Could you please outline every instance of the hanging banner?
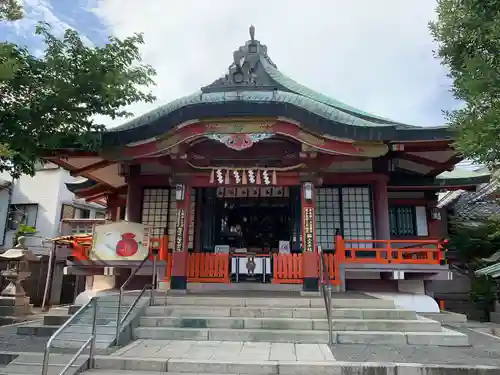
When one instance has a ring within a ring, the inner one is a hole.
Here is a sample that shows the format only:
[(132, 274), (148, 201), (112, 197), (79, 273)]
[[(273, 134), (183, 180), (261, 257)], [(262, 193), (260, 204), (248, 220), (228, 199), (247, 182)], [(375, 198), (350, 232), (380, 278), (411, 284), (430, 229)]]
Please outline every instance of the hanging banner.
[(306, 207), (303, 212), (304, 218), (304, 252), (314, 252), (314, 211), (313, 207)]
[(175, 241), (175, 247), (174, 251), (183, 251), (184, 241), (184, 232), (185, 218), (185, 214), (184, 209), (178, 209), (177, 212), (176, 224)]

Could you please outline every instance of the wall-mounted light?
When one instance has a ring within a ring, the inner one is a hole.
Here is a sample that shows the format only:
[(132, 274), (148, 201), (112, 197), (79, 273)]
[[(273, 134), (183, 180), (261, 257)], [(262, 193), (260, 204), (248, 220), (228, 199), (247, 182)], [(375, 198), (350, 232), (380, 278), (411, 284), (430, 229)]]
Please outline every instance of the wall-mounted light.
[(441, 220), (441, 213), (439, 208), (437, 207), (431, 207), (429, 210), (431, 219), (436, 220)]
[(307, 200), (312, 200), (313, 198), (313, 184), (310, 182), (306, 182), (303, 187), (304, 191), (304, 199)]
[(185, 188), (184, 184), (176, 184), (175, 197), (177, 201), (182, 201), (184, 200), (184, 196)]

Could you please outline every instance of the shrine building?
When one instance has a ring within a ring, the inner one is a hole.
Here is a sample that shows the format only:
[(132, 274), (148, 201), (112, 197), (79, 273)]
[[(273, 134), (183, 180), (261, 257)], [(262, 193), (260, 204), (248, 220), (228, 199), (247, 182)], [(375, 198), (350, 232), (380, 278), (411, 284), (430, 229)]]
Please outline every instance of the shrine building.
[[(82, 179), (67, 186), (77, 196), (92, 201), (103, 199), (107, 202), (108, 222), (142, 223), (147, 233), (144, 240), (150, 250), (158, 250), (159, 283), (168, 284), (171, 289), (183, 291), (195, 284), (261, 284), (261, 288), (278, 284), (309, 292), (318, 291), (318, 250), (328, 258), (329, 279), (338, 291), (350, 290), (425, 293), (425, 280), (451, 279), (443, 246), (439, 211), (436, 206), (438, 191), (458, 189), (472, 190), (489, 178), (453, 169), (461, 159), (453, 147), (453, 131), (446, 127), (419, 127), (398, 122), (354, 108), (299, 84), (279, 71), (265, 45), (256, 40), (251, 26), (249, 40), (235, 51), (226, 74), (194, 93), (176, 100), (103, 133), (98, 152), (86, 152), (73, 148), (53, 151), (46, 157)], [(75, 248), (67, 262), (66, 273), (105, 280), (109, 288), (116, 287), (141, 260), (126, 251), (104, 261), (88, 256), (92, 249)], [(134, 287), (150, 281), (152, 260), (148, 260)]]

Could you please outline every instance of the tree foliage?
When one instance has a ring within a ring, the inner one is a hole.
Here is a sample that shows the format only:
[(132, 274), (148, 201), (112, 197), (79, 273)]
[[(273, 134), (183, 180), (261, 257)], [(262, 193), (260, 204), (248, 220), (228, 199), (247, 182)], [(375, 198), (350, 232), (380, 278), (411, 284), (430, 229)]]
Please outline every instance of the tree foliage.
[(449, 69), (449, 74), (453, 81), (452, 91), (455, 97), (463, 102), (463, 106), (457, 110), (446, 113), (450, 124), (458, 129), (457, 149), (471, 159), (490, 165), (497, 165), (500, 160), (500, 6), (500, 0), (437, 0), (437, 20), (429, 25), (434, 38), (438, 43), (437, 55)]
[(484, 276), (476, 277), (474, 271), (488, 265), (482, 259), (488, 258), (500, 250), (500, 218), (493, 216), (483, 219), (469, 220), (453, 219), (451, 227), (449, 240), (447, 244), (451, 266), (457, 271), (468, 277), (471, 283), (471, 289), (470, 298), (476, 305), (482, 314), (482, 319), (488, 320), (490, 312), (497, 297), (495, 291), (496, 288), (495, 283), (489, 276)]
[(451, 222), (451, 227), (449, 239), (446, 247), (454, 261), (454, 265), (465, 274), (474, 272), (478, 267), (484, 266), (481, 259), (489, 257), (500, 250), (500, 217), (493, 216), (482, 219), (477, 219), (473, 221), (453, 218)]
[[(83, 149), (95, 149), (99, 143), (100, 133), (104, 130), (104, 126), (95, 120), (97, 114), (114, 118), (130, 116), (132, 114), (122, 109), (127, 105), (140, 101), (150, 102), (155, 99), (153, 95), (144, 89), (153, 84), (154, 68), (141, 64), (139, 46), (144, 43), (142, 35), (138, 34), (122, 40), (110, 36), (108, 43), (103, 46), (87, 46), (75, 30), (66, 30), (62, 38), (58, 38), (51, 33), (50, 25), (42, 23), (37, 26), (35, 33), (42, 38), (45, 44), (45, 52), (41, 57), (33, 56), (26, 47), (7, 42), (0, 43), (0, 149), (0, 171), (8, 169), (15, 177), (22, 173), (33, 174), (35, 164), (47, 149), (51, 150), (66, 147), (77, 147)], [(2, 17), (6, 20), (8, 14), (2, 9)]]
[(10, 20), (12, 21), (21, 19), (23, 14), (21, 4), (16, 0), (0, 0), (0, 21), (5, 20)]

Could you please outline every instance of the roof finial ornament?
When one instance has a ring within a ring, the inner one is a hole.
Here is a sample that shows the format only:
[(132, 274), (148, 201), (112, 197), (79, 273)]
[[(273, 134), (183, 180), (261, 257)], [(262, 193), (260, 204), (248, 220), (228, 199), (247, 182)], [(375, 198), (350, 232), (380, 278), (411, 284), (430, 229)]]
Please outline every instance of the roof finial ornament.
[(252, 42), (255, 41), (255, 29), (254, 25), (250, 25), (249, 29), (250, 37)]

